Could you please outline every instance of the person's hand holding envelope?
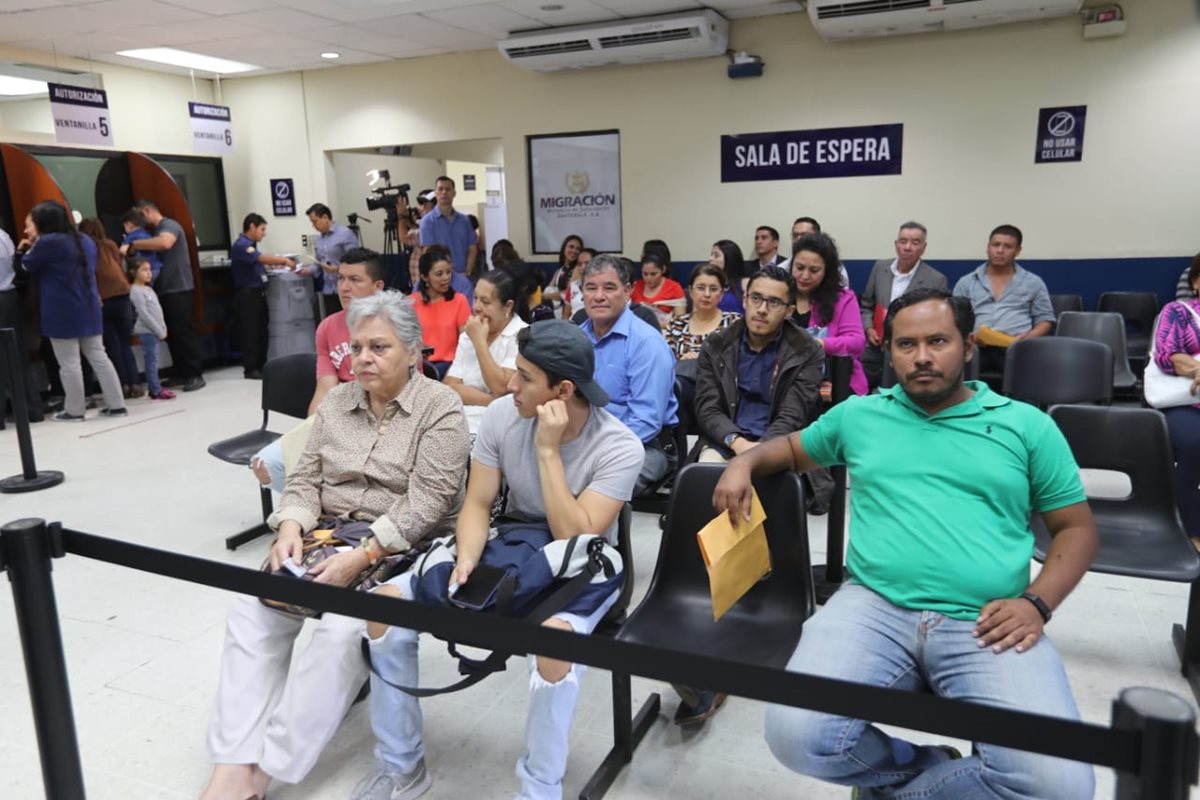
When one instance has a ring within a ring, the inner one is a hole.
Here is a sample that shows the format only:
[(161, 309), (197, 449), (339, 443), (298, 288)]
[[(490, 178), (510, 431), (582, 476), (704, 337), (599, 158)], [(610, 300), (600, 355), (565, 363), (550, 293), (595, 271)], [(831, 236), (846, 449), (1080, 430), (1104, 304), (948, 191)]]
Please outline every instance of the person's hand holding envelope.
[(739, 519), (736, 528), (727, 513), (721, 513), (698, 532), (697, 539), (709, 576), (715, 622), (720, 619), (749, 589), (772, 569), (764, 525), (766, 515), (756, 492), (752, 496), (750, 521)]

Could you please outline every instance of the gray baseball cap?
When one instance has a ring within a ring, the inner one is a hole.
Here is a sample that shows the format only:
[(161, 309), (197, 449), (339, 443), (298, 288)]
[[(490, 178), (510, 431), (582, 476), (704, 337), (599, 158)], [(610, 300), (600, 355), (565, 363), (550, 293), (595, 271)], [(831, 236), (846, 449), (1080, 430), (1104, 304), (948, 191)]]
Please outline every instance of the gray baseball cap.
[(571, 381), (580, 393), (590, 404), (600, 407), (608, 405), (610, 399), (607, 393), (594, 379), (594, 349), (586, 334), (577, 325), (565, 320), (543, 320), (530, 325), (528, 340), (520, 352), (522, 356), (543, 370)]

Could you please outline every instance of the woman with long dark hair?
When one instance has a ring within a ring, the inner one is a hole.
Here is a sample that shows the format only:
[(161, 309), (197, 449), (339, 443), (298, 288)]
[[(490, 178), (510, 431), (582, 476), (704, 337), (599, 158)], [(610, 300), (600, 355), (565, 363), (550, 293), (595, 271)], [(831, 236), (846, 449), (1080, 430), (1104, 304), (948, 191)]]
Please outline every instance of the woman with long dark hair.
[(726, 277), (726, 289), (718, 305), (720, 311), (744, 314), (743, 298), (746, 284), (749, 278), (744, 257), (739, 246), (731, 240), (718, 240), (712, 247), (710, 254), (710, 262), (723, 270)]
[(79, 230), (97, 245), (96, 277), (102, 304), (103, 338), (105, 349), (119, 376), (126, 397), (141, 397), (145, 392), (139, 385), (139, 373), (131, 344), (135, 315), (130, 296), (131, 284), (126, 276), (118, 246), (107, 234), (101, 222), (94, 218), (87, 218), (80, 223)]
[(822, 233), (803, 234), (792, 247), (791, 272), (797, 287), (797, 302), (792, 321), (807, 331), (828, 355), (853, 357), (853, 369), (850, 385), (855, 394), (864, 395), (868, 390), (867, 380), (860, 359), (865, 349), (866, 340), (857, 297), (852, 290), (841, 286), (839, 253), (832, 238)]
[(22, 264), (38, 281), (41, 333), (51, 341), (65, 395), (64, 409), (53, 418), (58, 421), (83, 421), (86, 404), (80, 352), (88, 360), (101, 386), (105, 407), (99, 413), (105, 417), (125, 416), (127, 412), (117, 372), (105, 352), (102, 340), (103, 326), (101, 304), (96, 278), (97, 247), (91, 239), (79, 233), (65, 207), (55, 201), (45, 201), (35, 206), (26, 219), (25, 237), (19, 247), (24, 253)]
[(556, 310), (561, 310), (562, 296), (571, 281), (575, 279), (579, 255), (584, 246), (582, 238), (574, 234), (570, 234), (563, 239), (558, 256), (558, 266), (543, 294), (543, 301), (549, 303)]
[(421, 324), (425, 345), (434, 348), (429, 361), (440, 377), (444, 377), (455, 357), (459, 336), (470, 315), (470, 309), (466, 297), (452, 288), (451, 283), (453, 272), (449, 250), (441, 245), (432, 245), (420, 256), (419, 267), (420, 279), (417, 292), (413, 294), (414, 306)]

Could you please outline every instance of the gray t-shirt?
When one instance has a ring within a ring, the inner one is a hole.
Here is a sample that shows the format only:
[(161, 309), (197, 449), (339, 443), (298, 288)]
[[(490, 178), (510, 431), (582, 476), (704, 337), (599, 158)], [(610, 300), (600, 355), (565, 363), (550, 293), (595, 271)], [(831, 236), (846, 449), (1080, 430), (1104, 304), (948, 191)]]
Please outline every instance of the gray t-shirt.
[[(537, 417), (523, 419), (519, 414), (511, 396), (503, 396), (494, 401), (487, 407), (481, 419), (471, 458), (486, 466), (499, 469), (507, 482), (508, 494), (504, 514), (520, 519), (542, 521), (546, 519), (534, 440), (537, 428)], [(588, 489), (617, 500), (629, 501), (645, 455), (644, 446), (633, 433), (608, 411), (593, 406), (580, 435), (560, 448), (566, 482), (573, 496), (577, 497)], [(603, 534), (615, 544), (616, 520)]]
[(190, 257), (185, 234), (178, 222), (164, 217), (156, 228), (155, 235), (170, 233), (175, 236), (175, 244), (168, 250), (162, 251), (161, 256), (163, 267), (154, 284), (155, 289), (159, 295), (188, 291), (194, 288)]

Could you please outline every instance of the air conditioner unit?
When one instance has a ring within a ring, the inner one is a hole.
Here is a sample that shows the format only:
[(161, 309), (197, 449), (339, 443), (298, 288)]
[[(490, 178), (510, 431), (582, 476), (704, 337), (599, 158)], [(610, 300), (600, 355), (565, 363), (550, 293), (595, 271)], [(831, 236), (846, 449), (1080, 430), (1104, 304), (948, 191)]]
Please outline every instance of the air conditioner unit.
[(715, 11), (706, 9), (698, 12), (626, 19), (614, 22), (553, 28), (515, 33), (498, 44), (500, 52), (513, 64), (533, 71), (553, 71), (679, 59), (707, 57), (724, 54), (728, 47), (729, 22)]
[(990, 25), (1077, 14), (1083, 0), (808, 0), (808, 12), (815, 29), (823, 38), (831, 40), (962, 29)]

